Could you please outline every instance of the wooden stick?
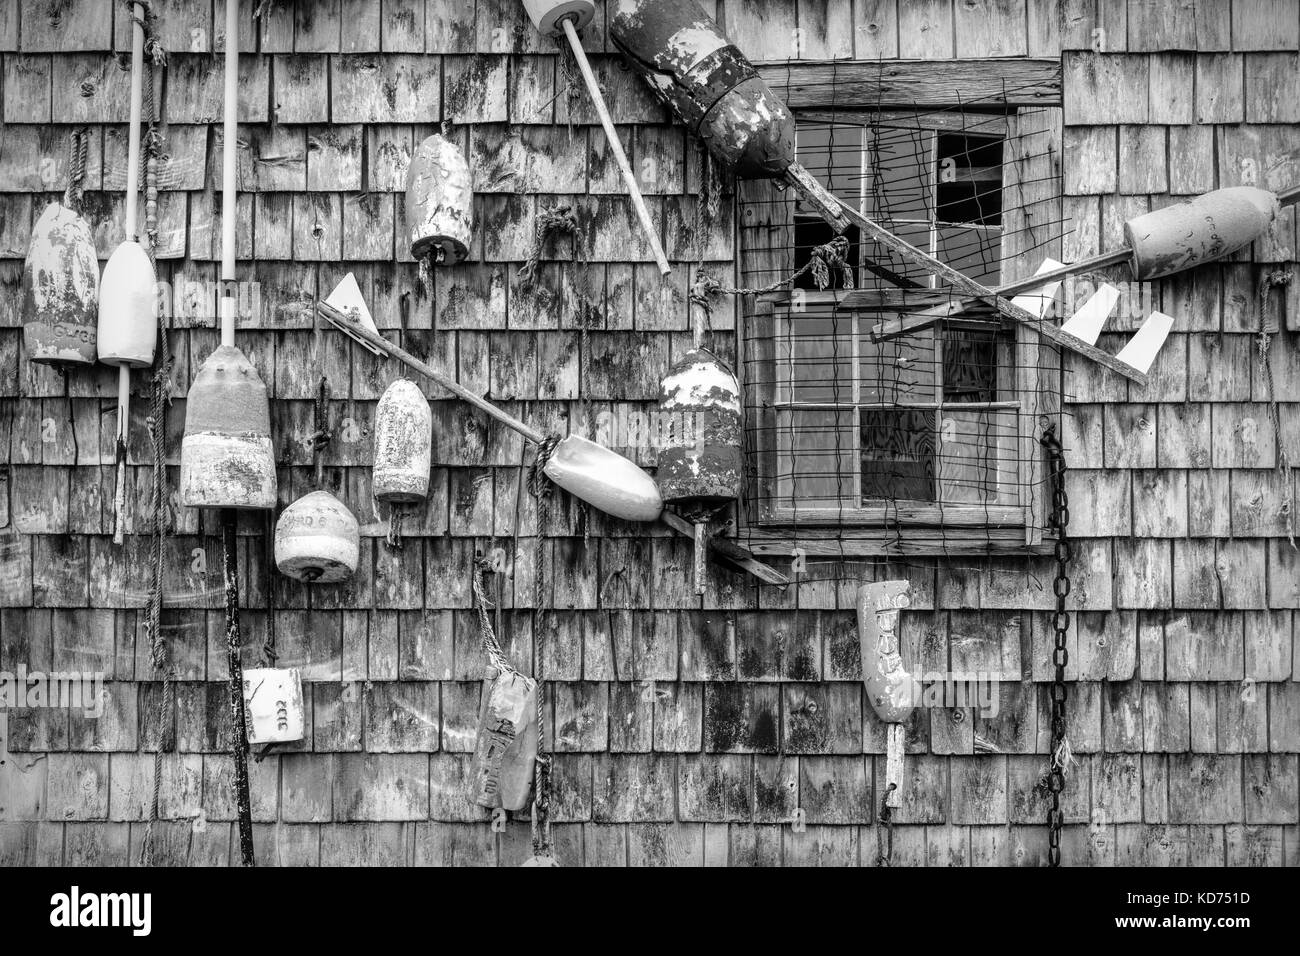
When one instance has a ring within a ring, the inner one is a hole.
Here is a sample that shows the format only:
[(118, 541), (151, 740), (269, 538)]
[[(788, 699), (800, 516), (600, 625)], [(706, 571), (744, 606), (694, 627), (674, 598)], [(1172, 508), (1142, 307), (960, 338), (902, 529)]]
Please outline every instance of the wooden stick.
[[(1065, 332), (1050, 322), (1040, 320), (996, 291), (985, 286), (902, 239), (883, 226), (864, 216), (841, 202), (841, 207), (852, 222), (858, 225), (864, 234), (916, 264), (934, 273), (968, 296), (990, 302), (1002, 313), (1014, 320), (1027, 325), (1045, 337), (1143, 386), (1147, 384), (1148, 376), (1116, 359), (1111, 355)], [(1044, 284), (1044, 275), (1034, 276), (1034, 287)]]
[(570, 16), (565, 16), (561, 23), (605, 132), (608, 143), (625, 182), (642, 227), (651, 245), (653, 254), (662, 275), (668, 275), (671, 269), (627, 158), (606, 106), (598, 83), (592, 71)]
[[(340, 329), (347, 328), (351, 335), (376, 347), (386, 355), (397, 360), (430, 379), (535, 444), (543, 443), (546, 436), (407, 352), (384, 337), (356, 323), (346, 314), (323, 301), (318, 301), (315, 308), (322, 317)], [(756, 559), (751, 552), (727, 539), (715, 535), (708, 538), (709, 549), (727, 563), (780, 588), (788, 586), (790, 579)], [(677, 515), (664, 510), (658, 521), (687, 538), (695, 539), (694, 525)]]
[[(238, 76), (238, 0), (227, 0), (225, 49), (222, 208), (222, 281), (226, 284), (225, 297), (229, 299), (232, 291), (228, 285), (235, 282), (236, 242), (237, 169), (236, 164)], [(235, 309), (226, 307), (223, 302), (221, 336), (222, 345), (234, 346), (235, 320)]]
[[(135, 3), (132, 7), (133, 33), (126, 183), (125, 232), (128, 241), (138, 241), (138, 195), (141, 143), (140, 126), (142, 115), (144, 37), (142, 22), (144, 14), (143, 4)], [(119, 365), (118, 386), (118, 422), (115, 453), (116, 463), (116, 486), (114, 498), (114, 544), (123, 544), (126, 519), (126, 442), (130, 411), (130, 368), (126, 363)]]

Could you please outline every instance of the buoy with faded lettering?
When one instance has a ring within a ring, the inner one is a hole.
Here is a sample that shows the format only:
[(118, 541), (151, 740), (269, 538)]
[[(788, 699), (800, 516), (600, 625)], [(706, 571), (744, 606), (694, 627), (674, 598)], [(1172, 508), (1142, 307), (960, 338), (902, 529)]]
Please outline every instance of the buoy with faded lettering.
[(359, 557), (359, 526), (354, 514), (336, 497), (326, 490), (317, 490), (301, 497), (282, 512), (276, 524), (274, 540), (274, 553), (278, 570), (289, 577), (309, 583), (335, 583), (348, 579), (357, 569)]
[(375, 499), (380, 502), (399, 505), (420, 502), (428, 495), (432, 445), (432, 416), (427, 398), (416, 384), (408, 380), (400, 379), (390, 384), (381, 397), (377, 408), (374, 431), (374, 460), (372, 476), (372, 488)]
[(742, 419), (740, 389), (734, 374), (708, 349), (697, 347), (684, 354), (661, 382), (659, 408), (662, 423), (656, 480), (664, 501), (696, 524), (695, 581), (697, 592), (704, 593), (703, 575), (709, 521), (741, 493), (743, 477)]
[(472, 798), (479, 806), (513, 811), (522, 810), (529, 801), (538, 749), (537, 716), (537, 681), (515, 672), (504, 672), (491, 679), (482, 700), (471, 767)]
[(837, 201), (795, 160), (795, 122), (792, 113), (696, 0), (611, 0), (608, 27), (610, 40), (654, 92), (691, 131), (701, 138), (712, 156), (741, 178), (780, 178), (795, 188), (839, 232), (848, 226)]
[(33, 230), (22, 276), (22, 316), (25, 351), (30, 361), (47, 364), (90, 365), (95, 363), (97, 355), (97, 316), (99, 297), (100, 272), (90, 225), (80, 215), (62, 202), (55, 201), (48, 204), (38, 219)]
[(183, 505), (191, 507), (255, 509), (272, 509), (276, 502), (276, 472), (270, 425), (269, 404), (266, 389), (254, 366), (234, 344), (221, 346), (206, 359), (187, 394), (185, 427), (181, 451), (180, 495)]
[(416, 150), (407, 171), (405, 206), (411, 256), (419, 260), (429, 259), (436, 264), (453, 264), (464, 260), (468, 254), (472, 233), (473, 194), (469, 168), (462, 150), (454, 143), (439, 133), (425, 139)]
[(243, 693), (246, 716), (247, 737), (250, 744), (286, 743), (304, 739), (305, 713), (299, 668), (249, 668), (242, 671)]
[(1265, 233), (1280, 211), (1279, 198), (1271, 192), (1250, 185), (1222, 188), (1137, 217), (1125, 223), (1125, 236), (1132, 253), (1131, 269), (1135, 278), (1141, 280), (1156, 279), (1220, 259), (1249, 245)]

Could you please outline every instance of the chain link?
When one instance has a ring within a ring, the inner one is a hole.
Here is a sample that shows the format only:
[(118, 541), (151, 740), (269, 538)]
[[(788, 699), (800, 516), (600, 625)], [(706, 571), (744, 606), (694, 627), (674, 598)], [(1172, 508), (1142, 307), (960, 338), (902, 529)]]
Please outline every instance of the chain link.
[(1056, 573), (1053, 585), (1056, 606), (1052, 619), (1054, 642), (1052, 661), (1054, 672), (1051, 690), (1051, 737), (1049, 766), (1046, 781), (1051, 803), (1047, 816), (1049, 844), (1048, 857), (1050, 867), (1059, 867), (1061, 858), (1060, 843), (1063, 816), (1061, 794), (1065, 787), (1066, 741), (1066, 710), (1067, 694), (1065, 672), (1069, 659), (1067, 641), (1071, 617), (1065, 606), (1072, 587), (1068, 569), (1073, 556), (1073, 548), (1068, 536), (1069, 504), (1065, 484), (1066, 465), (1062, 446), (1054, 423), (1048, 425), (1040, 441), (1046, 450), (1049, 459), (1052, 508), (1049, 525), (1056, 535), (1054, 550)]

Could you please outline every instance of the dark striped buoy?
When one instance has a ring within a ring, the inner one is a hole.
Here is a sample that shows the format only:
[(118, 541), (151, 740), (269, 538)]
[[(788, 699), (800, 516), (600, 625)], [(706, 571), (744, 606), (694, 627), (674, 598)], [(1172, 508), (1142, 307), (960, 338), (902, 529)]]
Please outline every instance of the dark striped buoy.
[(665, 503), (670, 504), (696, 525), (695, 587), (699, 594), (704, 592), (704, 564), (709, 520), (741, 494), (743, 479), (742, 414), (739, 384), (733, 374), (711, 351), (698, 346), (681, 357), (661, 383), (659, 409), (661, 416), (660, 443), (656, 480)]

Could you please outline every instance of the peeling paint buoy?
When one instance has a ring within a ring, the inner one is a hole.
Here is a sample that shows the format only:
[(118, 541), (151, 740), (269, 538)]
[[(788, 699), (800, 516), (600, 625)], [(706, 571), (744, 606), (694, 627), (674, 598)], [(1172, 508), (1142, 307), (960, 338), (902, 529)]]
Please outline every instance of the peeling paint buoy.
[(372, 475), (373, 494), (376, 500), (383, 503), (399, 505), (420, 502), (428, 495), (432, 446), (432, 416), (428, 401), (418, 386), (409, 380), (399, 379), (390, 384), (381, 397), (377, 408), (374, 432), (374, 461)]
[(99, 360), (107, 364), (135, 368), (149, 367), (153, 364), (157, 337), (156, 300), (156, 277), (152, 261), (138, 241), (127, 240), (120, 244), (107, 261), (100, 283), (100, 304), (98, 314), (98, 346)]
[(190, 388), (186, 404), (186, 419), (181, 455), (180, 495), (185, 507), (267, 509), (275, 507), (277, 486), (267, 393), (256, 369), (235, 345), (222, 345), (207, 358)]
[(1247, 246), (1265, 233), (1280, 211), (1278, 196), (1266, 190), (1248, 185), (1219, 189), (1134, 218), (1125, 223), (1125, 236), (1132, 253), (1131, 270), (1137, 280), (1155, 279), (1222, 258)]
[(276, 564), (279, 571), (289, 577), (309, 583), (335, 583), (348, 579), (357, 569), (359, 558), (359, 524), (351, 511), (329, 491), (319, 490), (303, 496), (286, 508), (276, 523), (274, 549)]
[(460, 148), (442, 135), (434, 134), (425, 139), (416, 150), (407, 172), (405, 207), (411, 255), (418, 260), (430, 258), (437, 264), (456, 264), (467, 257), (472, 234), (473, 192), (468, 164)]
[(37, 363), (79, 365), (93, 365), (97, 356), (97, 318), (100, 274), (92, 233), (86, 221), (69, 207), (57, 201), (46, 206), (34, 227), (22, 276), (22, 313), (25, 349), (30, 360)]
[(664, 500), (695, 524), (695, 588), (703, 594), (708, 525), (713, 516), (742, 493), (743, 477), (742, 415), (739, 383), (729, 369), (710, 351), (699, 346), (684, 354), (661, 382), (659, 410), (667, 426), (662, 430), (656, 480)]
[(537, 754), (537, 685), (534, 679), (515, 673), (501, 673), (490, 682), (482, 701), (471, 768), (473, 799), (477, 805), (490, 808), (501, 807), (508, 811), (522, 810), (527, 804), (531, 793), (534, 765)]

